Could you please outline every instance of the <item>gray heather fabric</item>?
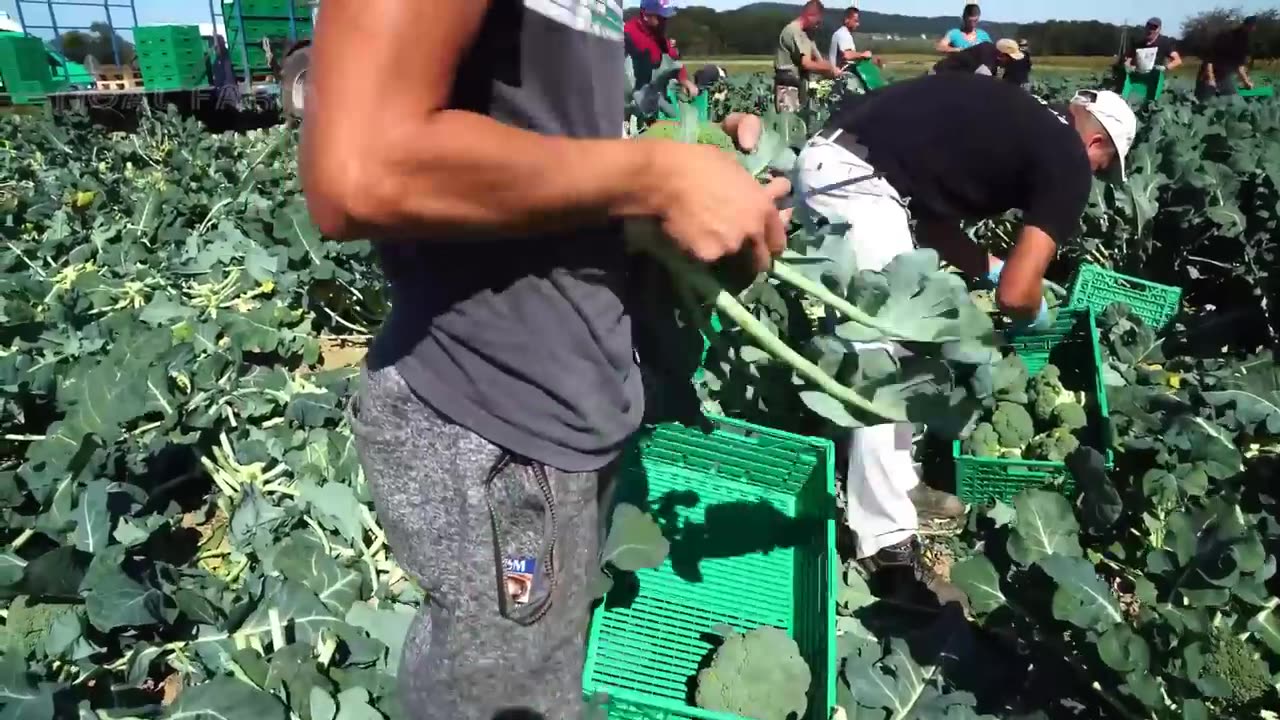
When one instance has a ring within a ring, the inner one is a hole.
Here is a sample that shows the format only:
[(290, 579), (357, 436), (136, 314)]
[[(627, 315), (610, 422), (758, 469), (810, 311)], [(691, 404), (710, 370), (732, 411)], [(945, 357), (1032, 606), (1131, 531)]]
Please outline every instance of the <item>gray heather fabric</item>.
[[(620, 296), (626, 261), (620, 224), (610, 224), (534, 237), (478, 238), (471, 232), (427, 242), (377, 242), (391, 287), (392, 313), (370, 355), (374, 368), (396, 365), (411, 386), (444, 414), (490, 441), (519, 454), (570, 471), (595, 471), (612, 460), (643, 416), (643, 391), (632, 348), (631, 323)], [(582, 138), (621, 138), (624, 118), (624, 62), (621, 0), (489, 0), (487, 15), (457, 72), (449, 107), (488, 115), (506, 124), (549, 135)]]
[[(609, 501), (595, 473), (573, 474), (547, 468), (557, 520), (555, 565), (558, 584), (546, 615), (528, 627), (501, 616), (499, 605), (500, 576), (484, 489), (485, 478), (504, 451), (443, 417), (423, 403), (394, 367), (367, 372), (351, 416), (361, 459), (379, 517), (397, 559), (430, 596), (406, 638), (400, 669), (401, 698), (406, 716), (415, 720), (572, 719), (582, 718), (581, 677), (589, 615), (588, 567), (597, 560), (601, 529), (598, 505)], [(512, 465), (495, 478), (492, 491), (494, 513), (504, 541), (503, 557), (537, 556), (543, 541), (547, 506), (528, 466)], [(548, 584), (544, 566), (538, 568), (533, 602), (544, 595)]]

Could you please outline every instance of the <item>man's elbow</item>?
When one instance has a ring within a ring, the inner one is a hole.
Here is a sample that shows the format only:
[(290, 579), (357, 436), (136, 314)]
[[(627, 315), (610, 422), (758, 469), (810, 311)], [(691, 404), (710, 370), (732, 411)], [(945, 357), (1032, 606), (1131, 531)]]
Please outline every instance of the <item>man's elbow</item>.
[(352, 240), (367, 239), (370, 232), (381, 224), (381, 219), (389, 213), (378, 189), (382, 184), (361, 179), (376, 176), (376, 171), (368, 167), (371, 163), (367, 158), (340, 164), (313, 159), (302, 166), (302, 183), (308, 210), (317, 228), (327, 237), (338, 240)]

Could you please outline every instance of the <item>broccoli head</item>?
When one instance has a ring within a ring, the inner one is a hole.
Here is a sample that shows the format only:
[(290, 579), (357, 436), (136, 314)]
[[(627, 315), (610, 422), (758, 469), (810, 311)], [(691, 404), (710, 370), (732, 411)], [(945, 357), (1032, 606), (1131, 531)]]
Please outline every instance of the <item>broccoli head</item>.
[(1062, 462), (1079, 447), (1079, 442), (1070, 429), (1062, 427), (1056, 427), (1048, 432), (1038, 435), (1031, 440), (1027, 447), (1024, 455), (1027, 459), (1057, 462)]
[[(727, 151), (736, 152), (737, 150), (732, 139), (718, 124), (710, 122), (699, 123), (697, 139), (697, 144), (716, 146)], [(681, 140), (681, 127), (679, 123), (672, 121), (660, 121), (652, 124), (640, 134), (639, 138), (674, 140)]]
[(967, 438), (962, 442), (962, 450), (965, 455), (992, 458), (1001, 456), (1001, 450), (999, 437), (991, 423), (984, 422), (977, 425)]
[(1006, 356), (992, 368), (993, 394), (996, 400), (1024, 404), (1028, 403), (1028, 385), (1030, 377), (1028, 368), (1022, 358), (1015, 354), (1011, 354)]
[(992, 416), (991, 423), (998, 435), (1001, 447), (1006, 448), (1021, 449), (1028, 443), (1035, 434), (1033, 421), (1026, 408), (1019, 404), (1008, 402), (1001, 402), (997, 406)]
[(709, 667), (699, 672), (697, 679), (696, 702), (700, 708), (762, 720), (786, 720), (792, 714), (802, 718), (807, 708), (807, 693), (812, 680), (810, 669), (800, 653), (797, 644), (781, 628), (761, 627), (744, 634), (731, 632), (716, 651)]
[[(1046, 366), (1030, 382), (1029, 393), (1035, 418), (1042, 426), (1053, 427), (1063, 426), (1073, 430), (1087, 426), (1087, 418), (1083, 408), (1083, 395), (1068, 390), (1062, 383), (1060, 368), (1051, 364)], [(1059, 407), (1064, 405), (1071, 406), (1059, 411)]]
[(1267, 664), (1255, 655), (1246, 641), (1224, 631), (1220, 631), (1215, 634), (1205, 658), (1204, 674), (1224, 680), (1232, 689), (1232, 693), (1225, 703), (1228, 707), (1245, 706), (1262, 698), (1271, 689), (1271, 679)]
[(1052, 420), (1056, 428), (1064, 428), (1070, 431), (1080, 430), (1086, 427), (1088, 423), (1087, 414), (1082, 404), (1072, 401), (1058, 404), (1054, 409), (1052, 415)]

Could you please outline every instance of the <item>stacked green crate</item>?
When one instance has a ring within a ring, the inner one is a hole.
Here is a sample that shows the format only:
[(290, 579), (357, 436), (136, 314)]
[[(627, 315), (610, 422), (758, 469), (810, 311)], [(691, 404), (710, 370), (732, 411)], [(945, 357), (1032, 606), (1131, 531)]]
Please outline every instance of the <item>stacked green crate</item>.
[(0, 36), (0, 77), (3, 81), (5, 90), (13, 104), (37, 104), (43, 102), (48, 94), (59, 90), (60, 82), (53, 77), (43, 41), (35, 37), (17, 34)]
[(150, 90), (179, 90), (200, 87), (208, 84), (208, 67), (205, 44), (197, 25), (158, 25), (134, 27), (134, 41), (138, 63), (146, 88)]
[[(278, 53), (283, 52), (283, 47), (290, 39), (289, 0), (240, 0), (240, 3), (228, 2), (223, 3), (223, 15), (232, 62), (238, 72), (242, 70), (242, 59), (239, 48), (241, 23), (243, 23), (249, 67), (252, 73), (268, 73), (270, 69), (266, 54), (262, 47), (262, 39), (269, 38)], [(313, 32), (309, 0), (293, 0), (293, 40), (311, 39)], [(241, 15), (237, 16), (235, 7), (238, 3)]]

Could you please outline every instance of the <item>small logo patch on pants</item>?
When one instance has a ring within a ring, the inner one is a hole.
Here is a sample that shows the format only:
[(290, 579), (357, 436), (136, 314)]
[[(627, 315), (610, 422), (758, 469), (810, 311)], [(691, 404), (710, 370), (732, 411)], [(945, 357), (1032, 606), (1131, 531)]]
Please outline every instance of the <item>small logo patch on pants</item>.
[(521, 557), (503, 559), (503, 571), (505, 591), (512, 602), (517, 605), (526, 605), (535, 592), (535, 585), (537, 577), (537, 560), (532, 557)]

